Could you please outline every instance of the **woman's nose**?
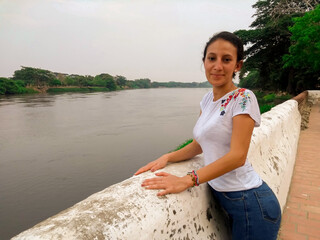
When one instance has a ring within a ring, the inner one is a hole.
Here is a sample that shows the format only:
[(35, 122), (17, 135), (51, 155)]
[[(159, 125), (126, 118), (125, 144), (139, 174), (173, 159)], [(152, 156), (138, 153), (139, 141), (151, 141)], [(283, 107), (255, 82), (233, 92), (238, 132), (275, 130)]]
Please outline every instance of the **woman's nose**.
[(216, 60), (218, 61), (215, 61), (213, 68), (214, 66), (214, 70), (222, 70), (222, 64), (221, 60)]

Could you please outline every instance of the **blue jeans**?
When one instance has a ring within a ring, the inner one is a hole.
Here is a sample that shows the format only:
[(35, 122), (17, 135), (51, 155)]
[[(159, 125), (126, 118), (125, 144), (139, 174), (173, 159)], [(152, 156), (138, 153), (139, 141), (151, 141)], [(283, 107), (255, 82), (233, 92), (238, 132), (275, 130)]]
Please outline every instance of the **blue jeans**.
[(228, 215), (230, 221), (232, 233), (232, 240), (276, 240), (281, 220), (281, 211), (279, 203), (273, 192), (264, 181), (260, 187), (248, 190), (231, 192), (218, 192), (210, 187), (215, 198)]

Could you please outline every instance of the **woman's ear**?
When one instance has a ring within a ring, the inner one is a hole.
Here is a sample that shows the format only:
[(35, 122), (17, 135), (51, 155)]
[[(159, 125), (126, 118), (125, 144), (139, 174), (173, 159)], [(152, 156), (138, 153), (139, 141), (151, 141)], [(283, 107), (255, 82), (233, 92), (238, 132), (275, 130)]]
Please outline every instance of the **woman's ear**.
[(243, 60), (239, 60), (241, 61), (237, 62), (236, 66), (235, 71), (236, 72), (240, 71), (243, 65)]

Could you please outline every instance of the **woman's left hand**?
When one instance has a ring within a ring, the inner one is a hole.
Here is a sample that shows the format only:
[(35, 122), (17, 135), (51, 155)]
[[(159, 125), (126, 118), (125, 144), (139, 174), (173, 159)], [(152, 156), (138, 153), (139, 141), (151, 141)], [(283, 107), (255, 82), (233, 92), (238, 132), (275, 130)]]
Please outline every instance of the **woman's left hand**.
[(155, 174), (155, 175), (159, 177), (144, 180), (141, 186), (146, 188), (147, 189), (165, 189), (157, 194), (157, 196), (163, 196), (170, 193), (178, 193), (183, 191), (192, 186), (193, 186), (193, 182), (190, 176), (187, 175), (183, 177), (178, 177), (165, 172), (160, 172)]

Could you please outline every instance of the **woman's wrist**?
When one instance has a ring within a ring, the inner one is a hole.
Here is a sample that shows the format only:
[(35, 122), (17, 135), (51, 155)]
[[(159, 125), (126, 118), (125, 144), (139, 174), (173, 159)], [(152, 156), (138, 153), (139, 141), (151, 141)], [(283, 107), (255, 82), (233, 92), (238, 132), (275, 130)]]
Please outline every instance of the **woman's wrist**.
[(189, 175), (185, 175), (187, 176), (183, 176), (182, 179), (184, 183), (185, 183), (187, 188), (193, 187), (194, 185), (194, 181), (193, 181), (191, 176)]
[(169, 162), (173, 162), (172, 161), (171, 153), (167, 153), (163, 155), (166, 157), (167, 163)]

